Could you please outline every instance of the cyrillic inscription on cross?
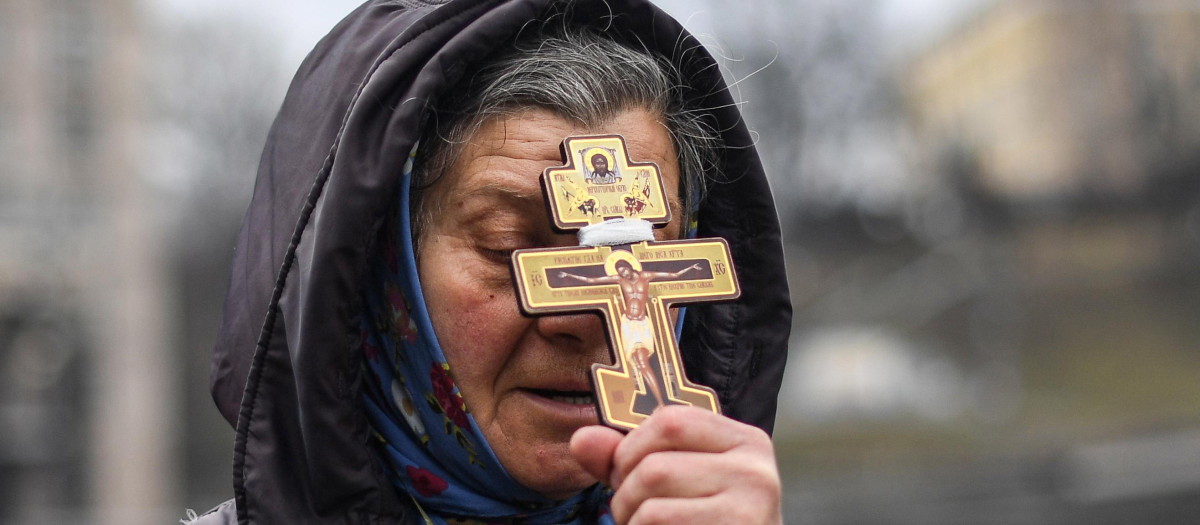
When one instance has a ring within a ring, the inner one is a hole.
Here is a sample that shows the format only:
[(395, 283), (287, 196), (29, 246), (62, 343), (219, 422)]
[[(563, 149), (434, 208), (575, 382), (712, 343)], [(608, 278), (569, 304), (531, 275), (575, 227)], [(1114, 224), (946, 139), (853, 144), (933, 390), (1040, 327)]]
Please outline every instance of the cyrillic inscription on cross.
[[(589, 246), (520, 250), (513, 253), (515, 281), (521, 306), (529, 314), (565, 313), (595, 310), (603, 317), (614, 360), (613, 365), (593, 364), (592, 371), (600, 418), (611, 427), (633, 430), (659, 406), (684, 403), (720, 413), (715, 392), (686, 380), (668, 309), (674, 304), (734, 299), (741, 294), (726, 242), (722, 238), (659, 242), (643, 242), (614, 246)], [(658, 169), (653, 163), (629, 163), (623, 137), (611, 136), (570, 137), (563, 142), (565, 167), (547, 169), (542, 178), (555, 224), (566, 230), (613, 217), (642, 218), (643, 211), (651, 213), (651, 222), (664, 225), (671, 219)], [(605, 195), (592, 186), (616, 184), (627, 179), (639, 198), (630, 203), (628, 189), (623, 189), (617, 199), (593, 198), (592, 206), (577, 207), (579, 195)], [(555, 195), (574, 200), (564, 205), (555, 201)]]
[(657, 225), (665, 225), (670, 219), (671, 214), (663, 188), (660, 171), (655, 163), (636, 163), (629, 160), (623, 137), (616, 135), (568, 137), (560, 148), (566, 166), (548, 169), (543, 173), (542, 181), (555, 227), (564, 230), (574, 230), (612, 218), (639, 218)]

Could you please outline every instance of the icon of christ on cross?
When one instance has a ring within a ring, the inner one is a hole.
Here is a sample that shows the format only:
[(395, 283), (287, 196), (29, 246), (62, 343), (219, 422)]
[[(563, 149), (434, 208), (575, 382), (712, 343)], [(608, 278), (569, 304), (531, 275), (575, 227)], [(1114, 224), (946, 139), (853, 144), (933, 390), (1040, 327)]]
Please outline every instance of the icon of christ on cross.
[[(636, 259), (618, 257), (614, 264), (617, 275), (606, 275), (602, 277), (585, 277), (563, 271), (559, 272), (559, 278), (572, 278), (588, 284), (619, 284), (622, 299), (618, 313), (620, 320), (620, 336), (626, 350), (633, 361), (638, 379), (652, 394), (658, 407), (664, 406), (660, 376), (651, 366), (650, 359), (656, 350), (654, 343), (654, 330), (648, 313), (649, 286), (652, 281), (665, 279), (674, 280), (689, 272), (702, 269), (698, 262), (676, 272), (661, 272), (642, 270)], [(638, 264), (639, 268), (634, 268), (634, 264)]]

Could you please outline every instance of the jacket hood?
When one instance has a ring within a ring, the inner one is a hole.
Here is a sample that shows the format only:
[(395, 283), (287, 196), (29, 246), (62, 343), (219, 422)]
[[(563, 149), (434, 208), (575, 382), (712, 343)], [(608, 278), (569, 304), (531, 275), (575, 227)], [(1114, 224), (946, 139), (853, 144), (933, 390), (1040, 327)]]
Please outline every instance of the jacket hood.
[(211, 373), (212, 393), (223, 416), (237, 428), (234, 465), (235, 497), (239, 521), (273, 523), (403, 523), (408, 507), (391, 486), (374, 449), (361, 401), (360, 292), (370, 247), (397, 193), (397, 174), (422, 130), (423, 115), (449, 88), (530, 21), (544, 18), (552, 10), (563, 13), (573, 24), (596, 25), (618, 40), (643, 46), (671, 59), (680, 68), (698, 107), (711, 108), (724, 141), (722, 182), (713, 183), (699, 213), (698, 237), (723, 237), (728, 241), (744, 293), (737, 302), (689, 306), (680, 344), (688, 378), (716, 390), (726, 415), (770, 431), (773, 426), (791, 316), (777, 217), (767, 181), (750, 135), (710, 55), (676, 21), (644, 0), (557, 2), (553, 0), (454, 0), (447, 2), (379, 0), (365, 3), (340, 23), (310, 53), (296, 75), (268, 137), (253, 196), (240, 231)]

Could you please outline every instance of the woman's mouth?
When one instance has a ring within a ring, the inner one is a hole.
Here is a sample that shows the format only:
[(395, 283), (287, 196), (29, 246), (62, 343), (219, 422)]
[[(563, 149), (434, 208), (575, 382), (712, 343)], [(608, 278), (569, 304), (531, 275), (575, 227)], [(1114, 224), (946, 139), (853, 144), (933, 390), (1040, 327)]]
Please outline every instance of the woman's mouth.
[(540, 390), (537, 389), (530, 391), (539, 396), (558, 402), (576, 405), (591, 405), (595, 404), (595, 398), (592, 392), (588, 391), (569, 391), (547, 390)]

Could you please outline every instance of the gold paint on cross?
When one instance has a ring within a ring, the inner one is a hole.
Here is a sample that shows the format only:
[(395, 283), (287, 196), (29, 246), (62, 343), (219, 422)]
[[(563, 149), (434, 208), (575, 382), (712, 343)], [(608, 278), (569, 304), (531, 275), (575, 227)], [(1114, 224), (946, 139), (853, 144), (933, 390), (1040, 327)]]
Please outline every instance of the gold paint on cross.
[[(605, 425), (631, 431), (660, 406), (683, 403), (719, 413), (720, 408), (714, 391), (686, 380), (668, 309), (677, 304), (735, 299), (741, 294), (727, 243), (722, 239), (698, 239), (593, 247), (589, 246), (517, 250), (513, 255), (514, 280), (522, 309), (530, 315), (598, 311), (603, 317), (614, 360), (613, 365), (593, 364), (592, 371), (599, 413)], [(623, 138), (617, 135), (569, 137), (563, 143), (564, 167), (546, 169), (542, 178), (554, 223), (566, 231), (614, 217), (641, 218), (661, 226), (671, 220), (658, 167), (652, 163), (630, 163)], [(625, 183), (620, 192), (594, 192), (594, 186), (616, 186)]]
[(602, 222), (610, 218), (639, 218), (657, 225), (663, 225), (670, 221), (670, 213), (659, 169), (654, 163), (639, 163), (630, 161), (624, 139), (617, 135), (568, 137), (560, 147), (566, 166), (545, 170), (542, 180), (555, 226), (563, 230), (571, 230)]

